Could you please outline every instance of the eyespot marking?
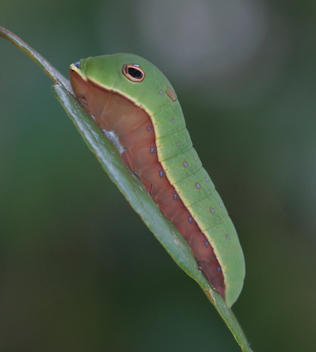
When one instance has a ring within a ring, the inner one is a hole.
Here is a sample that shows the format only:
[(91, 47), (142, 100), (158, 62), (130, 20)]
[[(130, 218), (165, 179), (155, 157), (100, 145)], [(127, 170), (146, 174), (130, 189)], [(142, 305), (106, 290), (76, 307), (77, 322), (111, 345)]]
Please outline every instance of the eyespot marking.
[(237, 235), (236, 229), (234, 232), (235, 235)]
[(175, 123), (175, 119), (173, 117), (171, 121), (173, 122), (171, 123)]
[(147, 129), (149, 132), (151, 130), (151, 126), (148, 126)]
[(199, 183), (195, 183), (196, 188), (198, 189), (202, 188), (201, 187)]
[(213, 215), (215, 212), (216, 211), (212, 208), (210, 208), (210, 211)]
[(173, 194), (174, 200), (177, 200), (178, 199), (178, 195), (175, 193)]
[(164, 173), (161, 169), (159, 172), (159, 176), (162, 177), (164, 176)]
[(194, 158), (195, 162), (197, 159), (195, 155)]
[(209, 181), (208, 177), (205, 177), (206, 182), (210, 182)]
[(130, 81), (138, 83), (143, 81), (145, 77), (145, 73), (144, 72), (139, 65), (135, 64), (124, 64), (122, 68), (122, 72), (125, 77)]
[(205, 247), (208, 247), (209, 246), (209, 242), (207, 241), (205, 241)]
[(189, 219), (189, 223), (192, 223), (193, 222), (193, 218), (191, 217), (187, 218)]
[(229, 240), (230, 238), (230, 236), (228, 235), (226, 235), (226, 239)]
[(153, 154), (155, 150), (155, 148), (153, 147), (150, 148), (150, 153)]
[(223, 205), (220, 201), (219, 205), (222, 209)]
[(177, 143), (176, 143), (178, 147), (180, 143), (178, 141)]
[(170, 97), (173, 102), (175, 102), (177, 99), (175, 92), (167, 85), (167, 89), (166, 92), (169, 97)]
[(186, 141), (189, 142), (189, 139), (187, 138), (186, 137)]
[(163, 94), (163, 92), (161, 91), (159, 91), (159, 94)]
[(221, 270), (221, 268), (219, 267), (217, 267), (217, 271), (220, 272)]
[(183, 162), (184, 167), (188, 167), (188, 165), (186, 161)]

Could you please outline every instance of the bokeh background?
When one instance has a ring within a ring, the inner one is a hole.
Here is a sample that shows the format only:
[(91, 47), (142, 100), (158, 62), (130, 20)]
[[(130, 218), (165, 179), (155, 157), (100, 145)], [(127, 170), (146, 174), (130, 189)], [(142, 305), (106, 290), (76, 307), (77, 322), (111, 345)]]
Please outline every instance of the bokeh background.
[[(81, 58), (118, 52), (130, 52), (146, 57), (165, 73), (177, 91), (195, 147), (224, 201), (237, 228), (246, 259), (247, 275), (243, 291), (233, 309), (255, 351), (315, 351), (316, 303), (316, 117), (316, 63), (316, 4), (314, 0), (275, 1), (253, 0), (130, 0), (0, 0), (0, 24), (16, 33), (66, 75), (69, 64)], [(50, 91), (52, 83), (30, 59), (5, 40), (0, 39), (0, 351), (9, 351), (240, 351), (229, 331), (197, 285), (179, 269), (108, 178)]]

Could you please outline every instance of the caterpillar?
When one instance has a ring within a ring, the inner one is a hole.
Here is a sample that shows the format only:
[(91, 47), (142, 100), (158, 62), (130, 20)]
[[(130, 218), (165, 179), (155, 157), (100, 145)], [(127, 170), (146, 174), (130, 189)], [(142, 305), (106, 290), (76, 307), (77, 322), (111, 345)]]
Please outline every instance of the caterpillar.
[(200, 269), (209, 282), (225, 301), (229, 308), (236, 301), (242, 289), (245, 273), (245, 263), (243, 254), (235, 228), (219, 195), (210, 177), (204, 168), (193, 146), (177, 96), (171, 84), (159, 69), (146, 60), (138, 56), (129, 54), (114, 54), (83, 59), (70, 65), (69, 71), (70, 81), (75, 95), (87, 112), (92, 115), (100, 129), (113, 132), (117, 137), (122, 151), (121, 156), (123, 161), (132, 172), (136, 173), (150, 195), (162, 211), (178, 229), (190, 247)]

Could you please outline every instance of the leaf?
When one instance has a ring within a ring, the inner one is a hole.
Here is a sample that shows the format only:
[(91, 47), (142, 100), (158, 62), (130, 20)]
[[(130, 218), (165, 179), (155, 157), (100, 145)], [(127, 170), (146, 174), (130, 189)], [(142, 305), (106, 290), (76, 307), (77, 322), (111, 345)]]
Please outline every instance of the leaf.
[(0, 35), (10, 41), (40, 66), (51, 78), (56, 83), (52, 88), (53, 92), (65, 110), (84, 140), (88, 147), (96, 156), (103, 168), (125, 197), (132, 207), (141, 217), (144, 222), (178, 265), (192, 278), (198, 283), (208, 298), (215, 307), (231, 331), (240, 347), (245, 352), (252, 351), (238, 322), (231, 309), (227, 308), (222, 298), (210, 285), (198, 269), (196, 262), (189, 247), (182, 236), (174, 226), (162, 213), (146, 191), (139, 180), (125, 165), (122, 161), (119, 153), (114, 146), (94, 123), (90, 116), (81, 106), (73, 94), (68, 81), (40, 55), (25, 43), (18, 37), (3, 27), (0, 27)]

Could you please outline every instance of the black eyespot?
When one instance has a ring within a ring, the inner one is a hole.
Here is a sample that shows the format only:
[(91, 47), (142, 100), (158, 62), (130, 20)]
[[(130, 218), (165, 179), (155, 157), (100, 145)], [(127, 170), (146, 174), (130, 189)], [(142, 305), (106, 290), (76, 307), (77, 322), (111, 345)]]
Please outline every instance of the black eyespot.
[(141, 79), (143, 77), (143, 73), (139, 70), (132, 67), (129, 67), (128, 70), (128, 74), (134, 78), (137, 79)]
[(144, 72), (138, 65), (134, 64), (125, 64), (124, 66), (123, 64), (122, 72), (126, 78), (133, 82), (139, 82), (143, 81), (145, 77), (145, 73)]

